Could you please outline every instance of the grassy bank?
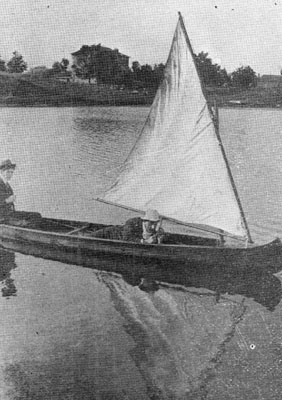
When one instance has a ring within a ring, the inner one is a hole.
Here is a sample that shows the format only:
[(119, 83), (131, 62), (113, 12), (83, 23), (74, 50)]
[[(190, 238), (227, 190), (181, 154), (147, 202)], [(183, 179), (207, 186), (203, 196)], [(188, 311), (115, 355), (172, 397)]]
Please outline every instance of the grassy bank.
[(207, 88), (207, 96), (210, 103), (214, 104), (215, 100), (219, 107), (272, 107), (270, 108), (282, 107), (282, 90), (278, 88), (278, 89), (269, 89), (257, 87), (248, 90), (244, 90), (237, 88)]
[(38, 77), (34, 77), (26, 75), (18, 76), (11, 76), (7, 75), (0, 75), (0, 105), (5, 106), (80, 106), (103, 105), (145, 105), (151, 103), (154, 95), (153, 93), (136, 93), (131, 90), (123, 90), (111, 89), (110, 87), (75, 83), (58, 81), (54, 79), (43, 79)]
[[(154, 91), (140, 92), (129, 90), (119, 90), (104, 86), (91, 85), (68, 82), (62, 82), (55, 79), (41, 78), (37, 76), (16, 74), (2, 74), (0, 76), (0, 105), (5, 106), (98, 106), (149, 105), (153, 102), (154, 95)], [(235, 88), (207, 88), (207, 94), (208, 100), (212, 105), (216, 101), (219, 107), (278, 107), (282, 106), (282, 90), (278, 89), (273, 89), (255, 88), (248, 90), (243, 90)]]

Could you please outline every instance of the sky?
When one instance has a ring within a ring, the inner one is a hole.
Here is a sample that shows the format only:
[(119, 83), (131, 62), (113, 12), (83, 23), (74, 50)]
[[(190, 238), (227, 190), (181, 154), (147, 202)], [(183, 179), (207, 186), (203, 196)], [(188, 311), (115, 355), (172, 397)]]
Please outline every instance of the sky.
[(250, 65), (258, 74), (279, 74), (282, 67), (282, 0), (8, 0), (0, 0), (0, 24), (1, 28), (0, 47), (0, 57), (8, 62), (15, 50), (22, 54), (29, 67), (44, 65), (50, 68), (54, 62), (66, 58), (71, 61), (71, 53), (79, 50), (82, 45), (100, 44), (112, 48), (118, 48), (120, 52), (130, 57), (130, 64), (137, 60), (141, 65), (147, 63), (152, 65), (166, 62), (178, 16), (178, 10), (182, 13), (190, 40), (195, 53), (202, 51), (208, 52), (212, 60), (231, 72), (242, 66)]

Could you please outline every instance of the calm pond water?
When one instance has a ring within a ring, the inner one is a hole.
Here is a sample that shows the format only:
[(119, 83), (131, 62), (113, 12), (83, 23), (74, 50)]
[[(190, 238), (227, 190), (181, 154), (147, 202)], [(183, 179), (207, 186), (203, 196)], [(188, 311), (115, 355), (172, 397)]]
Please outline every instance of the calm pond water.
[[(187, 301), (190, 305), (190, 312), (198, 302), (176, 288), (166, 288), (150, 295), (125, 283), (121, 278), (74, 266), (18, 254), (0, 253), (2, 297), (0, 297), (1, 327), (0, 329), (0, 399), (155, 399), (184, 398), (220, 400), (220, 399), (278, 399), (282, 390), (280, 381), (282, 364), (281, 298), (280, 278), (269, 276), (259, 284), (256, 294), (243, 297), (230, 296), (229, 300), (240, 305), (243, 299), (246, 308), (240, 322), (235, 326), (229, 313), (230, 304), (216, 305), (201, 297), (201, 309), (207, 312), (204, 318), (209, 321), (209, 338), (203, 347), (195, 345), (189, 354), (190, 338), (196, 336), (190, 332), (192, 322), (187, 311)], [(92, 200), (111, 184), (118, 172), (119, 165), (129, 152), (149, 112), (147, 107), (96, 108), (1, 108), (0, 159), (10, 158), (18, 165), (12, 184), (17, 195), (17, 209), (37, 211), (50, 217), (120, 224), (130, 216), (125, 212)], [(268, 109), (224, 109), (220, 111), (220, 131), (254, 241), (260, 243), (282, 236), (282, 111)], [(227, 339), (220, 335), (234, 335), (225, 346), (225, 354), (209, 347), (211, 342), (221, 346)], [(212, 358), (222, 362), (212, 377), (208, 373)], [(195, 353), (195, 346), (201, 347), (200, 353)], [(258, 301), (258, 294), (263, 292), (263, 299)], [(223, 320), (231, 323), (225, 326)]]

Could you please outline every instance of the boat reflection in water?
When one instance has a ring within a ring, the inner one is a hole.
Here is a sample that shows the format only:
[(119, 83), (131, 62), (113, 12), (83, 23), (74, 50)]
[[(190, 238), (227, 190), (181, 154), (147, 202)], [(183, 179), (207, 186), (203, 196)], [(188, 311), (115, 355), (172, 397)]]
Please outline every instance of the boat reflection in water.
[(198, 283), (194, 281), (195, 287), (202, 287), (214, 291), (218, 298), (222, 295), (226, 294), (233, 295), (240, 295), (252, 299), (266, 308), (270, 311), (274, 311), (276, 306), (280, 303), (282, 296), (281, 280), (271, 272), (262, 270), (259, 274), (254, 269), (239, 275), (235, 268), (233, 273), (228, 272), (228, 274), (222, 274), (222, 271), (214, 271), (213, 275), (210, 274), (205, 277), (201, 276)]
[[(273, 274), (281, 270), (280, 264), (268, 265), (249, 265), (246, 269), (238, 271), (235, 264), (232, 267), (225, 270), (220, 266), (211, 268), (207, 265), (199, 270), (195, 265), (195, 273), (191, 273), (191, 264), (187, 270), (184, 263), (172, 265), (170, 262), (153, 265), (134, 263), (134, 259), (128, 262), (117, 257), (93, 257), (87, 258), (85, 254), (74, 252), (67, 252), (57, 246), (56, 247), (40, 246), (33, 244), (14, 242), (13, 249), (23, 254), (32, 255), (36, 257), (58, 261), (65, 263), (107, 272), (112, 272), (120, 274), (126, 282), (132, 286), (140, 285), (144, 278), (145, 283), (140, 286), (142, 290), (151, 292), (158, 290), (158, 287), (163, 286), (177, 285), (181, 288), (190, 288), (207, 289), (213, 291), (217, 299), (222, 295), (226, 294), (231, 295), (240, 295), (252, 299), (266, 308), (270, 311), (274, 311), (275, 307), (280, 303), (282, 296), (282, 288), (280, 279)], [(1, 273), (7, 271), (1, 280), (5, 279), (6, 286), (11, 288), (13, 283), (12, 279), (9, 285), (9, 271), (17, 266), (14, 261), (14, 253), (1, 250)], [(6, 289), (1, 293), (8, 293)]]
[(1, 287), (2, 296), (5, 297), (15, 296), (17, 291), (14, 281), (11, 277), (11, 270), (15, 269), (17, 266), (15, 262), (15, 254), (14, 252), (10, 252), (3, 249), (0, 249), (0, 278), (2, 289)]

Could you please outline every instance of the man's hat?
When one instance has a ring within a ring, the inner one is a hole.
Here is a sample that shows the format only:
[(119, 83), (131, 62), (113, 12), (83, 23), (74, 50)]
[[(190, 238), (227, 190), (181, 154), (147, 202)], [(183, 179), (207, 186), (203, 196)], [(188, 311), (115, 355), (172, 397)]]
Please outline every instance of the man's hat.
[(145, 214), (145, 215), (140, 218), (143, 220), (145, 220), (155, 222), (160, 221), (160, 217), (158, 212), (157, 210), (149, 209), (148, 209)]
[(0, 170), (4, 171), (10, 169), (14, 169), (16, 168), (16, 164), (12, 163), (10, 159), (6, 159), (8, 160), (4, 160), (0, 165)]

